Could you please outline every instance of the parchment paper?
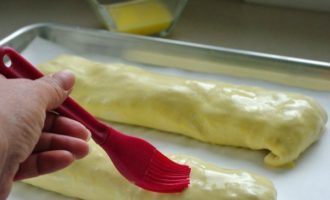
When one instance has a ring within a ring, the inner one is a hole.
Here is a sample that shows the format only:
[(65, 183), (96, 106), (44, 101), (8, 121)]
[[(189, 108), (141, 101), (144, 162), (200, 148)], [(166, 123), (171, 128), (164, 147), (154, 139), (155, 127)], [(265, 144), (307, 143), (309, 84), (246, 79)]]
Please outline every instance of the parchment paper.
[[(225, 168), (240, 169), (256, 173), (267, 177), (273, 181), (277, 190), (279, 200), (326, 200), (330, 199), (330, 157), (329, 155), (330, 149), (329, 122), (327, 125), (327, 131), (323, 136), (320, 141), (311, 146), (307, 151), (302, 154), (295, 167), (291, 169), (271, 169), (264, 165), (263, 160), (266, 152), (258, 151), (254, 151), (245, 149), (205, 144), (186, 137), (145, 128), (113, 123), (113, 126), (124, 132), (142, 137), (150, 141), (163, 152), (170, 153), (186, 154), (198, 157), (204, 160)], [(262, 87), (282, 91), (287, 91), (303, 93), (313, 97), (319, 101), (326, 109), (330, 114), (330, 93), (326, 92), (321, 92), (282, 85), (261, 81), (228, 77), (220, 75), (198, 73), (175, 69), (153, 67), (139, 66), (157, 72), (199, 79), (215, 79), (228, 82)], [(72, 54), (81, 56), (98, 61), (107, 62), (114, 62), (113, 58), (95, 55), (91, 52), (88, 54), (78, 54), (53, 43), (37, 37), (22, 53), (29, 61), (36, 65), (45, 62), (62, 54)], [(51, 200), (63, 200), (72, 199), (21, 183), (16, 183), (9, 198), (11, 200), (42, 200), (46, 199)]]

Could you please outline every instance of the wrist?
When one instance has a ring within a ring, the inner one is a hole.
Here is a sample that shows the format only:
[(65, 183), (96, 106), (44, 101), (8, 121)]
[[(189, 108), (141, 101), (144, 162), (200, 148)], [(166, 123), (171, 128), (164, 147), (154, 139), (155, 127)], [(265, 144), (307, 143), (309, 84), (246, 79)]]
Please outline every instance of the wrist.
[(4, 172), (5, 174), (5, 169), (7, 165), (8, 155), (8, 143), (7, 139), (1, 130), (0, 131), (0, 184), (2, 179)]
[(9, 158), (8, 153), (9, 147), (7, 139), (1, 130), (0, 128), (0, 199), (5, 199), (9, 193), (11, 186), (13, 182), (13, 178), (15, 174), (15, 170), (17, 170), (18, 169), (13, 169), (13, 167), (11, 163), (9, 162)]

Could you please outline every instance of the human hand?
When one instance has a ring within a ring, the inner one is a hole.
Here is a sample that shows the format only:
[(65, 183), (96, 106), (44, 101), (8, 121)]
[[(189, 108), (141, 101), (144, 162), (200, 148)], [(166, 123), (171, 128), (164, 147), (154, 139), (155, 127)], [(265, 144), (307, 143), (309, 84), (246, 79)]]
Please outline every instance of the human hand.
[(68, 95), (74, 83), (74, 76), (70, 73), (65, 71), (57, 73), (51, 76), (46, 76), (38, 80), (16, 79), (6, 79), (0, 75), (0, 199), (5, 199), (8, 195), (14, 180), (19, 180), (36, 176), (56, 171), (70, 165), (75, 159), (79, 159), (87, 155), (88, 151), (88, 146), (85, 141), (90, 137), (90, 132), (81, 124), (68, 118), (60, 116), (50, 111), (61, 105)]

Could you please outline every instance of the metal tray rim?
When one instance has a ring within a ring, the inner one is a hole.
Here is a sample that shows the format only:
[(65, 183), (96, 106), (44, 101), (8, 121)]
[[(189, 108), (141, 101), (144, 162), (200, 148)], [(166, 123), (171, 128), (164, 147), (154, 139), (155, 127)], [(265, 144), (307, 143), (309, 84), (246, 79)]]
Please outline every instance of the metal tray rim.
[(0, 40), (0, 46), (4, 46), (12, 40), (18, 37), (24, 33), (34, 30), (46, 28), (71, 29), (76, 29), (80, 31), (88, 32), (94, 34), (98, 34), (104, 36), (108, 35), (113, 35), (119, 37), (126, 37), (134, 39), (150, 41), (157, 42), (194, 48), (204, 49), (233, 54), (250, 57), (253, 57), (261, 59), (268, 59), (287, 62), (312, 65), (324, 68), (330, 68), (330, 62), (321, 61), (301, 58), (265, 53), (253, 51), (245, 50), (230, 48), (219, 46), (215, 46), (184, 41), (175, 40), (163, 38), (144, 36), (121, 33), (110, 32), (106, 30), (81, 27), (75, 27), (66, 25), (62, 25), (51, 23), (37, 23), (35, 24), (27, 25), (15, 31), (9, 35), (4, 38)]

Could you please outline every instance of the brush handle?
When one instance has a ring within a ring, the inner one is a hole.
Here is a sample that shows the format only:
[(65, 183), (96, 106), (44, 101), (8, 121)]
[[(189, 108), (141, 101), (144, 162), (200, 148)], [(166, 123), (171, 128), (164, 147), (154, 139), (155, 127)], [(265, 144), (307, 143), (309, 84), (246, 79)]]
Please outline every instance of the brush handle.
[[(83, 108), (75, 101), (72, 98), (68, 97), (63, 103), (62, 105), (58, 107), (55, 111), (64, 116), (78, 121), (91, 131), (93, 139), (99, 144), (103, 144), (106, 140), (108, 136), (109, 132), (109, 126), (99, 121)], [(44, 76), (41, 72), (26, 60), (14, 50), (10, 48), (6, 47), (0, 47), (0, 60), (1, 58), (0, 67), (0, 73), (4, 75), (7, 78), (23, 78), (35, 80)], [(9, 60), (9, 63), (4, 63), (6, 58)]]

